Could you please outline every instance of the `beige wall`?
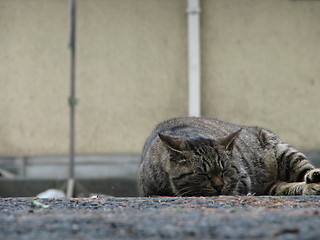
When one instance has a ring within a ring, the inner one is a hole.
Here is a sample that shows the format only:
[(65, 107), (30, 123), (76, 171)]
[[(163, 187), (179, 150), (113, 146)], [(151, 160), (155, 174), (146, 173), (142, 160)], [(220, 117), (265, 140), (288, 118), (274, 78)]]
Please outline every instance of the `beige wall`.
[[(78, 46), (77, 83), (79, 103), (77, 110), (77, 151), (83, 153), (140, 152), (144, 140), (151, 129), (157, 122), (166, 118), (187, 114), (187, 53), (185, 8), (186, 10), (186, 1), (156, 0), (142, 0), (138, 1), (122, 0), (105, 1), (101, 0), (78, 0)], [(67, 48), (68, 38), (68, 0), (48, 0), (44, 1), (34, 0), (0, 0), (0, 66), (0, 85), (0, 154), (41, 154), (64, 153), (68, 152), (69, 116), (67, 101), (69, 93), (69, 53)]]
[[(78, 19), (77, 94), (80, 102), (77, 108), (77, 153), (87, 153), (140, 152), (143, 142), (155, 124), (164, 119), (187, 114), (187, 21), (185, 0), (120, 0), (78, 0)], [(202, 2), (201, 30), (202, 56), (202, 109), (203, 115), (246, 124), (257, 124), (271, 128), (286, 140), (301, 149), (318, 149), (320, 145), (319, 126), (320, 111), (315, 106), (319, 103), (320, 67), (320, 1), (288, 1), (207, 0)], [(67, 100), (69, 93), (69, 53), (67, 48), (68, 36), (68, 0), (0, 0), (0, 154), (27, 155), (68, 153), (69, 111)]]
[(170, 117), (187, 114), (187, 44), (186, 40), (187, 28), (185, 17), (186, 1), (174, 1), (170, 0), (160, 1), (156, 0), (122, 1), (79, 1), (79, 79), (78, 90), (80, 101), (78, 114), (78, 147), (80, 151), (91, 152), (140, 152), (143, 142), (155, 124), (160, 120)]
[(67, 20), (66, 1), (48, 1), (0, 0), (0, 102), (0, 155), (11, 154), (15, 155), (20, 154), (53, 153), (67, 150), (68, 139), (68, 117), (67, 98), (69, 85), (68, 80), (68, 64), (69, 60), (67, 48)]
[(222, 119), (239, 123), (259, 125), (270, 128), (291, 144), (302, 149), (320, 149), (320, 125), (319, 121), (320, 117), (319, 105), (320, 101), (320, 27), (320, 1), (266, 1), (244, 0), (212, 1), (208, 0), (203, 2), (203, 30), (202, 34), (203, 89), (203, 114), (209, 116), (216, 116)]

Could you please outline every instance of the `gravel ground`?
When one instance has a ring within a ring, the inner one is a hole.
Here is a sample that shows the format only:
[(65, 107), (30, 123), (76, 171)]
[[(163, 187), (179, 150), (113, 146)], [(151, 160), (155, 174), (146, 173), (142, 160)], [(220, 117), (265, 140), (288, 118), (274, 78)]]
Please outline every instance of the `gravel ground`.
[(23, 239), (27, 240), (44, 239), (178, 239), (320, 239), (320, 196), (276, 197), (264, 196), (260, 197), (252, 196), (241, 197), (235, 196), (221, 196), (217, 197), (197, 198), (171, 198), (166, 197), (152, 198), (93, 198), (57, 199), (53, 200), (29, 198), (0, 198), (0, 239)]

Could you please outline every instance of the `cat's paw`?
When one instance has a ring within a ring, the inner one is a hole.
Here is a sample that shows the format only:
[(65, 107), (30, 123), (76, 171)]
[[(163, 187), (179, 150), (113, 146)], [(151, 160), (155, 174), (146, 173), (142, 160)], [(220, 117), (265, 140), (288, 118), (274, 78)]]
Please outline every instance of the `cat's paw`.
[(309, 183), (311, 184), (306, 184), (303, 190), (302, 194), (305, 195), (320, 195), (320, 184), (314, 183)]
[(305, 181), (307, 184), (314, 183), (320, 183), (320, 168), (316, 168), (318, 169), (314, 169), (308, 172), (305, 176)]

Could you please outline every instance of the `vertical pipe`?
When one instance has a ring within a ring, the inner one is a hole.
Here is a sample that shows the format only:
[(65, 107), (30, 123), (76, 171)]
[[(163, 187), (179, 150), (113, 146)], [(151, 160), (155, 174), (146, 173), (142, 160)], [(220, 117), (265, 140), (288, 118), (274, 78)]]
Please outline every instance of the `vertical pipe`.
[(201, 116), (201, 84), (200, 79), (201, 81), (200, 64), (200, 22), (199, 18), (201, 10), (199, 4), (199, 0), (188, 0), (188, 6), (187, 10), (188, 16), (188, 84), (189, 97), (188, 108), (188, 112), (189, 116)]
[(70, 135), (69, 170), (69, 176), (67, 188), (67, 197), (73, 197), (74, 181), (74, 168), (75, 146), (75, 107), (77, 102), (75, 93), (76, 89), (76, 45), (76, 0), (70, 0), (70, 34), (69, 45), (71, 53), (70, 65), (71, 69), (70, 74), (70, 95), (69, 99), (70, 113)]

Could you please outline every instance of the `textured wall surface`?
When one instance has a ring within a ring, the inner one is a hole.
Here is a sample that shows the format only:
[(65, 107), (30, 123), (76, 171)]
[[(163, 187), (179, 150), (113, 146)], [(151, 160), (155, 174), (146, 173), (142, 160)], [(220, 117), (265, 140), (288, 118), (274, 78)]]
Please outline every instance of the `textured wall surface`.
[(258, 125), (270, 128), (291, 144), (302, 149), (320, 149), (320, 138), (318, 133), (320, 129), (319, 121), (320, 117), (319, 105), (320, 101), (320, 50), (319, 46), (320, 40), (320, 1), (279, 1), (229, 0), (227, 1), (205, 1), (203, 5), (202, 37), (203, 65), (203, 114), (207, 116), (214, 116), (225, 120), (243, 124)]
[[(187, 114), (187, 1), (155, 0), (107, 0), (78, 0), (77, 85), (77, 96), (79, 100), (77, 115), (76, 150), (80, 153), (139, 153), (145, 139), (155, 124), (164, 119)], [(318, 109), (320, 82), (320, 27), (320, 1), (302, 1), (206, 0), (201, 2), (202, 112), (204, 116), (215, 117), (236, 123), (260, 125), (272, 129), (288, 142), (301, 149), (318, 149), (320, 145), (319, 124), (320, 113)], [(23, 0), (0, 0), (0, 155), (65, 154), (68, 150), (69, 120), (69, 109), (67, 100), (69, 95), (68, 7), (68, 1), (62, 0), (49, 1)]]
[(68, 36), (67, 9), (66, 1), (46, 1), (0, 0), (0, 102), (0, 154), (20, 154), (54, 153), (68, 150), (68, 111), (67, 98), (69, 91), (69, 53), (67, 49)]
[[(187, 114), (187, 78), (186, 1), (163, 1), (104, 1), (94, 0), (92, 1), (78, 1), (77, 88), (79, 103), (77, 107), (77, 151), (83, 153), (140, 152), (143, 143), (149, 132), (158, 121), (171, 117)], [(0, 73), (0, 154), (40, 154), (63, 153), (68, 152), (69, 118), (67, 99), (69, 95), (68, 11), (68, 1), (0, 0), (0, 62), (1, 66)]]

